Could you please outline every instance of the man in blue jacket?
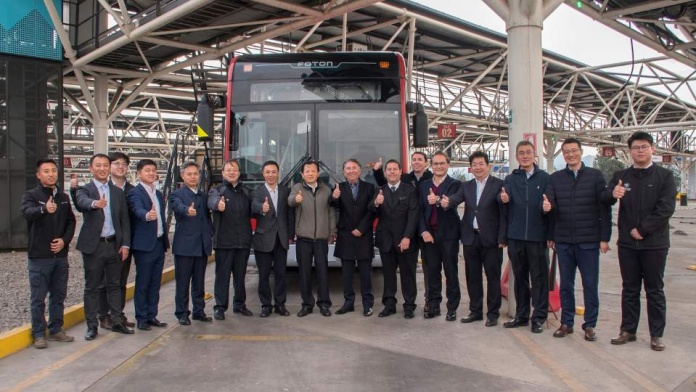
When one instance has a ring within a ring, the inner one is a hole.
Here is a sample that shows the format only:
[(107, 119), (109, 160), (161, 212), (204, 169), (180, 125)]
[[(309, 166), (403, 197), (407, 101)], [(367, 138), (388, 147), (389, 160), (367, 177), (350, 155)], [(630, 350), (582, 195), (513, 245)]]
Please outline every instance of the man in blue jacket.
[(622, 308), (622, 318), (620, 335), (610, 340), (612, 344), (619, 345), (635, 341), (640, 314), (640, 301), (641, 283), (645, 287), (649, 328), (651, 339), (651, 349), (662, 352), (665, 348), (662, 338), (666, 324), (666, 300), (664, 292), (664, 274), (667, 256), (670, 245), (669, 232), (669, 220), (675, 209), (676, 182), (671, 171), (653, 164), (652, 159), (654, 148), (652, 135), (644, 132), (636, 132), (627, 140), (633, 164), (630, 168), (618, 171), (614, 175), (605, 194), (605, 200), (613, 204), (620, 199), (618, 219), (618, 255), (623, 285), (621, 298)]
[(573, 332), (575, 309), (575, 275), (576, 269), (581, 272), (585, 310), (583, 328), (585, 341), (596, 341), (595, 329), (599, 310), (599, 252), (606, 253), (609, 249), (608, 241), (611, 235), (610, 207), (601, 200), (606, 188), (606, 182), (600, 170), (586, 167), (581, 160), (583, 151), (580, 142), (573, 138), (568, 138), (561, 145), (562, 154), (567, 164), (566, 168), (552, 174), (546, 195), (552, 206), (551, 236), (553, 240), (549, 242), (549, 246), (557, 251), (561, 279), (560, 292), (562, 310), (561, 325), (554, 333), (553, 337), (562, 338)]
[(134, 297), (137, 328), (141, 330), (151, 330), (151, 327), (166, 327), (168, 323), (162, 323), (157, 319), (160, 287), (164, 261), (165, 253), (169, 246), (168, 234), (166, 228), (164, 211), (165, 207), (163, 195), (155, 186), (157, 175), (157, 167), (154, 161), (147, 159), (143, 159), (136, 166), (140, 183), (127, 194), (131, 213), (132, 233), (132, 249), (136, 266), (135, 296)]
[(506, 177), (500, 196), (502, 202), (508, 204), (508, 253), (514, 277), (514, 294), (517, 305), (514, 319), (503, 324), (506, 329), (529, 325), (530, 311), (530, 296), (533, 309), (531, 331), (535, 333), (541, 333), (548, 314), (548, 251), (547, 247), (548, 223), (547, 215), (551, 210), (551, 204), (544, 195), (550, 178), (549, 174), (539, 169), (535, 162), (535, 148), (531, 142), (522, 140), (516, 147), (516, 157), (520, 167)]
[(419, 233), (424, 242), (424, 251), (427, 256), (426, 260), (428, 293), (428, 311), (423, 315), (427, 320), (440, 315), (440, 304), (442, 300), (442, 282), (441, 271), (444, 270), (446, 281), (447, 309), (446, 321), (454, 321), (461, 297), (457, 266), (460, 234), (460, 225), (459, 216), (456, 209), (445, 210), (441, 205), (442, 197), (454, 195), (459, 189), (461, 182), (448, 176), (449, 158), (445, 153), (438, 151), (431, 158), (433, 178), (423, 181), (419, 191), (420, 214)]
[(40, 186), (24, 193), (20, 207), (22, 213), (27, 222), (29, 239), (28, 254), (28, 270), (30, 286), (32, 337), (34, 337), (34, 347), (40, 350), (47, 347), (46, 339), (45, 296), (50, 293), (49, 308), (48, 341), (73, 342), (75, 338), (67, 335), (62, 329), (63, 324), (64, 302), (67, 292), (69, 269), (67, 257), (69, 246), (75, 232), (75, 219), (67, 195), (57, 188), (58, 170), (56, 162), (50, 159), (40, 159), (37, 164), (36, 175)]
[(193, 319), (204, 322), (211, 322), (212, 318), (205, 314), (204, 288), (207, 259), (212, 250), (212, 223), (209, 211), (207, 207), (207, 194), (198, 189), (200, 174), (200, 169), (197, 163), (191, 161), (183, 164), (180, 170), (184, 185), (170, 195), (170, 208), (176, 219), (176, 227), (173, 240), (172, 251), (174, 255), (176, 288), (175, 299), (175, 315), (181, 325), (190, 325), (189, 310), (189, 287), (191, 294), (191, 301), (193, 305)]

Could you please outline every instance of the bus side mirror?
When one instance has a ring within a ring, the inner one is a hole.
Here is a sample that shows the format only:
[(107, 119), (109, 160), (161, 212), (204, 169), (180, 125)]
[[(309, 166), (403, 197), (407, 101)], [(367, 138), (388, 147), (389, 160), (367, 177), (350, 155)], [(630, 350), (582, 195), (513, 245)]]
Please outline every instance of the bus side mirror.
[(198, 140), (205, 142), (209, 141), (213, 141), (214, 129), (214, 124), (213, 108), (208, 104), (207, 100), (201, 100), (197, 108), (197, 132)]
[(413, 117), (413, 146), (418, 148), (427, 147), (428, 145), (428, 129), (427, 116), (424, 111), (418, 111)]

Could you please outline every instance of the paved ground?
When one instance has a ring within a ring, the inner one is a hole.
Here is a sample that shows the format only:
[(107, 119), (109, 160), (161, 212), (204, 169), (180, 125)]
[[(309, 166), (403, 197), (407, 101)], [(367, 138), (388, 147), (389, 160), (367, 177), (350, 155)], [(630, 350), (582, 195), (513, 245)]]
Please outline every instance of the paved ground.
[[(401, 311), (390, 318), (363, 317), (360, 308), (354, 313), (326, 318), (316, 312), (304, 318), (273, 316), (267, 320), (258, 318), (257, 275), (248, 274), (248, 305), (256, 315), (250, 318), (229, 314), (226, 321), (184, 327), (173, 322), (173, 282), (162, 287), (161, 320), (170, 323), (169, 328), (127, 336), (103, 333), (93, 342), (83, 341), (84, 324), (69, 330), (78, 339), (72, 344), (50, 343), (48, 350), (28, 349), (0, 361), (0, 390), (103, 391), (107, 390), (198, 391), (223, 390), (248, 391), (464, 391), (468, 390), (561, 391), (658, 391), (663, 390), (696, 391), (696, 339), (694, 332), (696, 272), (686, 268), (696, 262), (696, 209), (678, 209), (672, 221), (673, 231), (682, 230), (687, 236), (674, 235), (665, 278), (668, 303), (668, 326), (665, 334), (666, 352), (650, 351), (646, 315), (643, 311), (637, 342), (613, 347), (608, 340), (618, 332), (620, 317), (620, 279), (615, 249), (602, 258), (600, 319), (597, 331), (599, 341), (592, 343), (584, 341), (580, 333), (561, 339), (552, 338), (552, 332), (558, 325), (553, 315), (545, 332), (536, 336), (526, 329), (485, 328), (482, 323), (465, 324), (444, 321), (444, 316), (431, 320), (422, 319), (420, 305), (415, 319), (405, 320)], [(300, 304), (297, 275), (290, 275), (288, 307), (292, 313), (299, 311)], [(338, 270), (331, 274), (334, 311), (342, 303)], [(381, 270), (375, 270), (375, 293), (382, 294)], [(467, 314), (468, 298), (464, 294), (458, 316)], [(210, 265), (206, 286), (211, 292), (214, 266)], [(132, 316), (132, 302), (126, 306)], [(423, 283), (419, 273), (419, 289)]]

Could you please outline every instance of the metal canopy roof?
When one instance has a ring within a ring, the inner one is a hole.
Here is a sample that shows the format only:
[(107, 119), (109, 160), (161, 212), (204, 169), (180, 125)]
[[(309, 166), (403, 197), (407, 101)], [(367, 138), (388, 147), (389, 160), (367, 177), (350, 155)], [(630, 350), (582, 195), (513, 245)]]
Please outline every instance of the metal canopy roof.
[[(121, 1), (108, 1), (112, 8), (97, 14), (103, 19), (108, 11), (119, 24), (103, 32), (95, 31), (96, 38), (72, 43), (76, 50), (66, 68), (66, 89), (72, 100), (88, 107), (92, 74), (108, 75), (112, 86), (110, 110), (141, 109), (149, 99), (129, 97), (134, 94), (158, 97), (158, 108), (163, 111), (195, 110), (190, 67), (229, 55), (255, 51), (341, 51), (343, 41), (366, 46), (368, 50), (391, 50), (408, 54), (410, 36), (414, 37), (413, 67), (416, 72), (411, 82), (414, 96), (427, 107), (432, 126), (439, 122), (456, 122), (461, 136), (454, 142), (433, 140), (433, 148), (453, 148), (464, 156), (467, 143), (485, 143), (507, 138), (507, 38), (503, 35), (407, 0), (315, 0), (311, 1), (291, 0), (195, 0), (127, 1), (131, 15), (120, 14)], [(544, 50), (545, 131), (559, 136), (575, 134), (597, 144), (621, 142), (623, 135), (636, 129), (682, 130), (696, 126), (696, 107), (679, 99), (675, 92), (669, 95), (653, 90), (655, 86), (671, 91), (688, 84), (688, 80), (669, 74), (657, 65), (664, 59), (650, 59), (644, 63), (656, 75), (626, 82), (625, 76), (602, 67), (591, 67)], [(584, 13), (603, 5), (605, 11), (661, 3), (686, 5), (685, 19), (690, 14), (692, 2), (608, 0), (592, 2), (585, 0)], [(220, 64), (207, 72), (211, 88), (223, 89), (225, 77), (224, 66)], [(671, 151), (677, 142), (664, 135), (663, 148)], [(679, 144), (685, 153), (694, 149), (692, 136), (687, 144)], [(86, 86), (81, 83), (78, 73), (86, 73)], [(97, 0), (83, 0), (78, 4), (93, 3)], [(415, 24), (415, 32), (409, 28), (412, 20)]]

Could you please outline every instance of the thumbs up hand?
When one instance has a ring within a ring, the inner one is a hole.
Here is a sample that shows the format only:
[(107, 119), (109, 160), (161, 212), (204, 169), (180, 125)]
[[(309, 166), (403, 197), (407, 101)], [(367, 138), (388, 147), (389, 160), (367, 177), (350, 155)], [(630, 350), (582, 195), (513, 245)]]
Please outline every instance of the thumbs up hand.
[(435, 195), (432, 189), (433, 188), (431, 188), (427, 197), (427, 200), (430, 205), (434, 205), (436, 204), (438, 199), (437, 195)]
[(500, 195), (502, 203), (507, 204), (509, 201), (509, 196), (506, 192), (505, 188), (503, 187), (502, 186)]
[(302, 189), (300, 188), (298, 192), (298, 193), (295, 198), (295, 202), (298, 204), (301, 204), (303, 200), (302, 193)]
[(373, 170), (380, 170), (383, 163), (383, 161), (382, 157), (378, 157), (380, 158), (373, 164)]
[(267, 213), (270, 209), (270, 205), (268, 199), (268, 197), (265, 197), (264, 203), (262, 205), (262, 211), (264, 214)]
[(152, 221), (157, 220), (157, 213), (156, 208), (154, 203), (153, 202), (151, 210), (146, 214), (146, 220), (148, 221)]
[(222, 212), (225, 211), (226, 205), (224, 196), (221, 196), (219, 201), (217, 205), (218, 211)]
[(624, 186), (623, 185), (622, 180), (619, 180), (617, 185), (615, 187), (612, 192), (612, 196), (616, 199), (622, 199), (622, 198), (625, 194), (626, 190)]
[(51, 214), (55, 213), (55, 212), (57, 209), (57, 205), (53, 200), (52, 196), (51, 195), (46, 203), (46, 211)]
[(333, 191), (332, 196), (333, 199), (337, 199), (340, 198), (341, 193), (339, 188), (339, 184), (337, 182)]
[(108, 203), (106, 197), (105, 193), (102, 193), (101, 197), (100, 199), (96, 201), (95, 206), (98, 208), (102, 209), (106, 207)]
[(542, 208), (545, 214), (551, 211), (552, 207), (552, 206), (549, 200), (548, 199), (546, 194), (543, 194), (543, 197)]
[(449, 207), (449, 198), (445, 195), (444, 194), (441, 198), (440, 202), (440, 206), (445, 209)]
[(384, 196), (383, 191), (384, 190), (380, 189), (378, 195), (375, 199), (374, 204), (377, 208), (378, 207), (384, 202)]
[(78, 181), (77, 177), (71, 177), (70, 182), (70, 186), (73, 190), (74, 189), (78, 187)]
[(187, 211), (188, 216), (193, 217), (197, 215), (197, 211), (196, 210), (193, 202), (192, 202)]

